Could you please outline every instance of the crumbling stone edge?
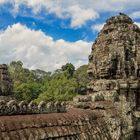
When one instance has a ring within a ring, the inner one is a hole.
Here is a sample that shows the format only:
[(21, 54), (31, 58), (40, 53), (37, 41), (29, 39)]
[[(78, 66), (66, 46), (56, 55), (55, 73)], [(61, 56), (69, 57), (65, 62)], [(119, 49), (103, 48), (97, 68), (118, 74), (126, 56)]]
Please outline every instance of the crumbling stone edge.
[(1, 100), (0, 101), (0, 116), (7, 115), (12, 115), (29, 114), (40, 114), (55, 113), (66, 112), (66, 104), (65, 102), (61, 102), (57, 101), (55, 102), (51, 102), (45, 103), (47, 102), (42, 101), (38, 104), (33, 101), (32, 101), (28, 103), (24, 101), (17, 102), (16, 100), (12, 100), (5, 102), (7, 101)]

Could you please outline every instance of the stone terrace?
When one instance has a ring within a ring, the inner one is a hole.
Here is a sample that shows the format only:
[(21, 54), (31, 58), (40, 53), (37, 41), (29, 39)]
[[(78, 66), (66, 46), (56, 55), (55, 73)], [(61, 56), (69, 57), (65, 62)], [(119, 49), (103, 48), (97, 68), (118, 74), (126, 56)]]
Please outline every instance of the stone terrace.
[(1, 116), (0, 119), (0, 140), (52, 140), (98, 140), (96, 139), (105, 140), (112, 139), (111, 134), (110, 136), (108, 128), (106, 125), (100, 117), (100, 116), (97, 112), (95, 113), (89, 110), (76, 109), (72, 109), (67, 113), (58, 113), (46, 114), (30, 115), (26, 115), (6, 116)]

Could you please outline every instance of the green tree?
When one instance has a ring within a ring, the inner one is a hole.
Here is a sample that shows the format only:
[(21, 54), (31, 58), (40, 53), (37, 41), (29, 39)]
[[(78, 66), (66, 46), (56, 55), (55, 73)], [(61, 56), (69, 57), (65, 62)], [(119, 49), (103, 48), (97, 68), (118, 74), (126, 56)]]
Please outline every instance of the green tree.
[(62, 66), (61, 68), (64, 73), (67, 77), (67, 78), (71, 78), (73, 76), (75, 69), (75, 68), (71, 63), (67, 63), (67, 64)]
[(87, 72), (88, 65), (83, 65), (79, 67), (74, 73), (74, 78), (75, 78), (78, 85), (78, 88), (77, 89), (79, 94), (86, 94), (86, 89), (87, 85), (89, 82), (89, 80)]
[(20, 61), (12, 61), (9, 66), (9, 70), (14, 84), (14, 93), (15, 97), (19, 100), (24, 100), (28, 101), (33, 100), (39, 101), (43, 100), (48, 101), (55, 101), (60, 100), (58, 101), (70, 100), (75, 96), (78, 94), (83, 94), (84, 92), (82, 91), (86, 91), (86, 86), (88, 82), (87, 67), (87, 65), (84, 65), (75, 70), (75, 68), (71, 63), (67, 63), (67, 64), (62, 66), (61, 69), (57, 69), (54, 73), (48, 72), (38, 69), (34, 70), (30, 70), (26, 68), (23, 67), (23, 63)]
[(65, 75), (61, 74), (61, 77), (59, 74), (59, 79), (55, 74), (55, 78), (53, 78), (49, 81), (45, 83), (45, 84), (42, 88), (43, 93), (39, 95), (38, 99), (36, 100), (39, 101), (43, 100), (46, 101), (61, 101), (72, 100), (73, 97), (76, 96), (77, 93), (76, 92), (77, 84), (74, 78), (68, 79)]
[(29, 100), (37, 98), (39, 93), (39, 88), (41, 88), (41, 84), (36, 80), (37, 78), (37, 76), (35, 77), (34, 73), (28, 69), (27, 68), (23, 68), (23, 63), (20, 61), (12, 61), (9, 66), (9, 70), (12, 80), (14, 84), (13, 88), (14, 96), (19, 100), (24, 100), (29, 101)]
[(40, 92), (41, 85), (37, 84), (39, 83), (31, 82), (33, 83), (23, 83), (15, 87), (15, 94), (14, 94), (17, 99), (20, 100), (30, 101), (36, 99), (41, 91)]

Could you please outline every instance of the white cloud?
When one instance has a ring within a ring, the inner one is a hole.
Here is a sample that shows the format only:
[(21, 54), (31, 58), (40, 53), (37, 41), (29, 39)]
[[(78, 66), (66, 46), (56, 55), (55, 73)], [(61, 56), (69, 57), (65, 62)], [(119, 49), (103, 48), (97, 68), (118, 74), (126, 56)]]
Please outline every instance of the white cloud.
[(99, 32), (103, 27), (105, 23), (101, 23), (103, 24), (98, 24), (92, 25), (91, 30), (92, 28), (93, 33), (95, 31)]
[(140, 18), (140, 11), (135, 11), (137, 12), (134, 12), (129, 16), (135, 19)]
[[(101, 13), (106, 12), (121, 12), (132, 13), (133, 10), (139, 9), (140, 1), (140, 0), (116, 0), (118, 1), (110, 0), (85, 0), (69, 0), (71, 1), (65, 0), (0, 0), (0, 4), (8, 2), (11, 2), (13, 5), (14, 9), (12, 10), (12, 14), (14, 15), (18, 14), (19, 9), (20, 10), (19, 6), (22, 5), (24, 5), (32, 9), (33, 13), (36, 14), (37, 14), (43, 9), (46, 14), (46, 15), (52, 13), (56, 15), (58, 17), (64, 19), (70, 19), (70, 22), (71, 20), (70, 26), (74, 28), (78, 28), (86, 24), (86, 22), (90, 20), (94, 20), (98, 18)], [(135, 16), (140, 13), (138, 13), (137, 12), (132, 15)]]
[(139, 28), (140, 28), (140, 22), (134, 22)]
[(92, 9), (82, 9), (77, 5), (75, 5), (69, 8), (69, 10), (70, 16), (72, 20), (71, 23), (71, 27), (80, 27), (86, 23), (86, 21), (95, 19), (99, 17), (99, 14)]
[(83, 64), (87, 63), (87, 59), (92, 44), (93, 43), (80, 40), (75, 42), (69, 42), (62, 39), (56, 40), (55, 41), (52, 37), (45, 34), (41, 31), (40, 30), (38, 31), (32, 30), (25, 26), (26, 25), (20, 25), (22, 24), (18, 23), (11, 26), (10, 26), (5, 30), (0, 32), (0, 63), (8, 63), (12, 61), (13, 60), (21, 60), (25, 65), (23, 66), (33, 69), (38, 68), (51, 71), (61, 67), (62, 65), (68, 63), (66, 62), (70, 62), (72, 63), (77, 67)]
[(14, 16), (19, 13), (17, 12), (20, 10), (19, 6), (21, 5), (25, 5), (30, 8), (31, 8), (34, 14), (38, 14), (43, 8), (45, 10), (46, 14), (52, 13), (56, 15), (58, 17), (64, 19), (70, 19), (71, 21), (70, 26), (73, 28), (78, 28), (82, 26), (89, 20), (94, 20), (99, 17), (99, 15), (94, 9), (86, 7), (84, 7), (78, 3), (73, 1), (70, 3), (63, 0), (55, 0), (55, 2), (52, 0), (9, 0), (3, 1), (5, 0), (0, 0), (1, 5), (3, 3), (10, 2), (12, 3), (14, 8), (11, 11), (13, 16)]

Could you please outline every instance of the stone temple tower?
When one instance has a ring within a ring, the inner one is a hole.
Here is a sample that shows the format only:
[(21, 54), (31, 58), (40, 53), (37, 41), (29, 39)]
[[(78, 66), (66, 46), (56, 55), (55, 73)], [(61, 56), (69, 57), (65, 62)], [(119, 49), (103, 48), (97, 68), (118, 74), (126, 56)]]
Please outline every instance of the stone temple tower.
[(104, 95), (106, 99), (112, 99), (116, 98), (117, 94), (120, 95), (121, 93), (125, 95), (127, 101), (131, 101), (132, 100), (136, 107), (140, 107), (140, 95), (139, 91), (140, 87), (139, 81), (140, 77), (140, 30), (138, 26), (133, 23), (132, 19), (127, 16), (127, 15), (120, 13), (120, 15), (111, 18), (106, 21), (106, 23), (96, 39), (94, 44), (93, 44), (91, 53), (89, 56), (89, 64), (88, 73), (91, 79), (91, 81), (88, 87), (88, 94), (103, 94), (103, 97)]
[(103, 28), (100, 32), (92, 47), (91, 55), (90, 53), (89, 58), (89, 62), (88, 73), (91, 80), (88, 86), (88, 94), (92, 99), (93, 102), (97, 100), (107, 101), (111, 101), (115, 106), (120, 113), (119, 113), (123, 121), (121, 124), (125, 124), (126, 128), (122, 125), (122, 133), (125, 133), (130, 139), (130, 131), (132, 135), (133, 134), (137, 133), (138, 139), (140, 139), (140, 29), (137, 25), (133, 23), (132, 19), (126, 15), (122, 13), (118, 15), (110, 18), (106, 22)]
[(6, 64), (2, 64), (1, 66), (0, 64), (0, 99), (5, 99), (3, 100), (10, 99), (11, 99), (12, 94), (13, 92), (12, 93), (13, 89), (13, 85), (9, 75), (8, 68)]

